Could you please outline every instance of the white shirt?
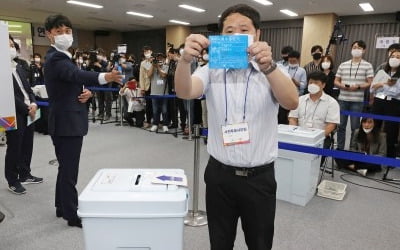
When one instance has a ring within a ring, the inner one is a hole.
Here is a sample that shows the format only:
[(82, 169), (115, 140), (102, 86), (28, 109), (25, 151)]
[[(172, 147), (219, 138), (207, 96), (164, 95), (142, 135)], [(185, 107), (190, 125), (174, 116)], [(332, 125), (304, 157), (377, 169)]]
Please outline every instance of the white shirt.
[(31, 104), (28, 93), (26, 91), (18, 74), (16, 71), (17, 62), (16, 64), (13, 60), (12, 63), (12, 73), (16, 80), (24, 96), (24, 103), (29, 106)]
[[(277, 133), (277, 116), (279, 104), (273, 94), (269, 83), (265, 75), (259, 71), (258, 65), (255, 62), (251, 61), (248, 68), (239, 70), (227, 69), (209, 69), (209, 64), (197, 69), (192, 75), (201, 79), (207, 100), (208, 118), (209, 129), (208, 130), (208, 153), (224, 164), (241, 167), (254, 167), (273, 162), (277, 157), (278, 148)], [(249, 127), (250, 143), (227, 146), (223, 146), (222, 126), (232, 124), (243, 122), (247, 80), (249, 75), (252, 71), (248, 83), (245, 119)], [(225, 72), (226, 74), (226, 86), (224, 79)], [(226, 103), (227, 105), (227, 115), (226, 112)]]
[(310, 98), (310, 93), (299, 97), (299, 103), (298, 107), (294, 110), (290, 110), (288, 117), (297, 118), (298, 120), (298, 125), (301, 127), (310, 127), (324, 130), (327, 123), (331, 123), (340, 124), (340, 108), (338, 103), (335, 99), (328, 95), (323, 92), (321, 97), (318, 100), (314, 101)]

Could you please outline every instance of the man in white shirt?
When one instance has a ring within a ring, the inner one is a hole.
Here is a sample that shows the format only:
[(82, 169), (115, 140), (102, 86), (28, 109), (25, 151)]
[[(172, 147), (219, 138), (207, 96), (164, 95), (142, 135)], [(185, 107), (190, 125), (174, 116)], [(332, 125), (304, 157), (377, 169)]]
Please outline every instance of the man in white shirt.
[(299, 104), (297, 108), (289, 112), (289, 124), (307, 128), (315, 128), (324, 130), (326, 138), (324, 145), (324, 148), (328, 148), (330, 142), (329, 138), (332, 132), (340, 122), (340, 110), (338, 102), (332, 97), (326, 94), (323, 90), (326, 84), (327, 77), (323, 72), (315, 71), (309, 75), (308, 93), (299, 98)]
[(273, 163), (277, 156), (277, 113), (279, 104), (288, 109), (296, 109), (298, 102), (298, 95), (295, 87), (291, 80), (282, 70), (278, 69), (272, 58), (271, 48), (266, 42), (260, 41), (260, 15), (256, 10), (243, 3), (230, 7), (222, 13), (219, 26), (222, 34), (231, 35), (238, 33), (252, 35), (254, 42), (247, 49), (250, 60), (246, 69), (210, 69), (209, 64), (197, 69), (191, 76), (190, 67), (193, 57), (198, 57), (202, 51), (210, 45), (210, 41), (201, 34), (192, 34), (186, 38), (184, 52), (178, 63), (175, 75), (176, 93), (182, 98), (188, 99), (199, 98), (202, 94), (206, 94), (209, 119), (208, 151), (211, 156), (204, 175), (206, 185), (206, 203), (211, 250), (224, 250), (233, 248), (237, 229), (237, 223), (240, 216), (247, 246), (251, 249), (271, 249), (274, 229), (274, 223), (276, 200), (276, 186)]

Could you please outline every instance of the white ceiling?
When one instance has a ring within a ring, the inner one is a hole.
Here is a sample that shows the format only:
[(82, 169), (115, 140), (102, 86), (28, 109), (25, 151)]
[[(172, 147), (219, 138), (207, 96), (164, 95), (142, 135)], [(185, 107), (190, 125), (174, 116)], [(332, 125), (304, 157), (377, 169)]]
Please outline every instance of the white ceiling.
[[(369, 14), (362, 11), (357, 3), (369, 1), (376, 10), (371, 14), (392, 13), (400, 10), (399, 0), (285, 0), (269, 0), (274, 3), (272, 6), (264, 6), (249, 0), (82, 0), (88, 2), (103, 5), (104, 9), (95, 9), (67, 4), (65, 0), (1, 0), (0, 19), (29, 22), (42, 24), (48, 15), (58, 13), (64, 14), (70, 18), (74, 28), (94, 30), (112, 30), (123, 31), (144, 30), (161, 28), (172, 24), (167, 21), (173, 19), (189, 22), (194, 26), (210, 24), (218, 22), (218, 16), (225, 9), (233, 4), (242, 3), (246, 3), (255, 8), (261, 13), (262, 21), (290, 19), (291, 18), (279, 12), (280, 9), (289, 9), (298, 13), (300, 18), (306, 15), (322, 13), (335, 13), (339, 16), (358, 15), (362, 15)], [(197, 13), (187, 10), (179, 8), (178, 4), (188, 4), (205, 9), (205, 13)], [(146, 13), (155, 16), (151, 19), (143, 18), (127, 15), (125, 11), (133, 11)]]

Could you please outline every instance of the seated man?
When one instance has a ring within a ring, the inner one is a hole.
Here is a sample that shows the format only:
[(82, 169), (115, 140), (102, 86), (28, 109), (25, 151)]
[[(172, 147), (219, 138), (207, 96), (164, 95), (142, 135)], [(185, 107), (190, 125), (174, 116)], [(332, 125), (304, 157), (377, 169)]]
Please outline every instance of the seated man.
[(315, 128), (324, 130), (326, 138), (324, 142), (324, 148), (328, 148), (331, 142), (330, 138), (331, 132), (335, 130), (336, 126), (340, 123), (340, 109), (337, 101), (329, 95), (325, 94), (323, 90), (326, 84), (327, 76), (322, 72), (316, 71), (309, 74), (308, 91), (310, 93), (299, 97), (299, 103), (298, 108), (289, 112), (289, 124), (309, 128)]

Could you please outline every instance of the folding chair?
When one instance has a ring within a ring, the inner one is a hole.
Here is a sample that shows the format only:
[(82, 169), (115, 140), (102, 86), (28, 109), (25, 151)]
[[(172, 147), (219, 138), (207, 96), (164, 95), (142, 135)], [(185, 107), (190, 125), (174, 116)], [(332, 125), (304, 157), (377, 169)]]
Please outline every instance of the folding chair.
[[(325, 172), (331, 174), (332, 178), (334, 178), (334, 159), (332, 158), (331, 162), (331, 166), (330, 170), (327, 169), (328, 161), (328, 157), (326, 156), (322, 156), (321, 161), (320, 170), (321, 168), (321, 174), (320, 179), (318, 183), (320, 183), (325, 173)], [(335, 141), (334, 137), (336, 133), (337, 129), (337, 128), (331, 132), (330, 136), (325, 139), (324, 144), (324, 148), (333, 150), (334, 149)]]

